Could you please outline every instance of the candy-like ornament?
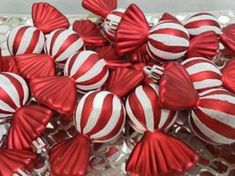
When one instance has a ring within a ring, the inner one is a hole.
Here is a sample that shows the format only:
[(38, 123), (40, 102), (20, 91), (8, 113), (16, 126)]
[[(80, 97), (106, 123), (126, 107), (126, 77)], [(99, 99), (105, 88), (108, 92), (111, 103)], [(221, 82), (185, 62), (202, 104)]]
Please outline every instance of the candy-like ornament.
[(7, 40), (7, 44), (10, 54), (13, 55), (25, 54), (34, 53), (41, 53), (43, 49), (45, 40), (45, 36), (44, 35), (40, 30), (35, 27), (31, 26), (17, 26), (19, 27), (15, 27), (9, 34)]
[(212, 31), (219, 35), (222, 33), (220, 24), (219, 23), (215, 16), (209, 13), (198, 13), (194, 15), (188, 18), (189, 19), (185, 22), (184, 26), (187, 30), (189, 34), (193, 37), (201, 34), (205, 32)]
[[(119, 54), (123, 55), (135, 53), (140, 48), (144, 46), (147, 48), (148, 55), (156, 62), (170, 61), (180, 59), (186, 57), (198, 56), (211, 58), (216, 54), (219, 47), (219, 44), (216, 33), (212, 32), (205, 33), (199, 35), (195, 38), (191, 44), (189, 33), (178, 21), (174, 20), (165, 20), (161, 21), (155, 26), (150, 29), (149, 25), (142, 11), (135, 4), (131, 4), (127, 9), (123, 15), (118, 27), (116, 35), (116, 47)], [(205, 35), (203, 41), (196, 39), (201, 37), (201, 35)]]
[(107, 68), (105, 60), (100, 57), (95, 51), (83, 51), (76, 53), (69, 58), (66, 63), (64, 69), (64, 76), (53, 76), (33, 79), (30, 83), (31, 90), (33, 95), (37, 101), (43, 104), (60, 113), (68, 115), (72, 114), (76, 104), (77, 100), (77, 91), (83, 94), (89, 91), (95, 90), (101, 88), (108, 78), (109, 72), (108, 68)]
[(198, 158), (197, 154), (189, 147), (178, 139), (167, 134), (164, 131), (168, 130), (173, 124), (177, 117), (176, 111), (171, 111), (167, 109), (163, 109), (159, 103), (159, 99), (158, 88), (155, 84), (146, 84), (138, 87), (129, 95), (126, 101), (126, 110), (129, 117), (129, 122), (132, 127), (137, 131), (144, 134), (143, 136), (134, 148), (127, 162), (126, 167), (127, 172), (131, 175), (152, 175), (156, 176), (161, 175), (177, 174), (182, 173), (193, 166), (197, 162)]
[[(234, 52), (235, 50), (235, 24), (230, 24), (222, 28), (215, 16), (209, 13), (197, 13), (189, 18), (185, 23), (184, 26), (188, 31), (189, 35), (190, 33), (191, 38), (194, 38), (206, 32), (214, 32), (220, 38), (220, 42), (228, 48)], [(202, 37), (202, 43), (205, 43), (205, 40), (204, 42)], [(210, 47), (210, 45), (206, 45), (209, 47)], [(192, 56), (190, 57), (196, 57), (194, 56), (196, 55)], [(201, 48), (201, 45), (197, 45), (200, 46)]]
[(79, 133), (78, 135), (74, 137), (59, 143), (51, 149), (50, 154), (51, 173), (54, 175), (75, 176), (80, 175), (86, 175), (87, 167), (89, 162), (90, 154), (90, 143), (93, 142), (103, 143), (111, 140), (118, 136), (121, 132), (125, 122), (125, 109), (121, 101), (117, 96), (112, 93), (107, 91), (103, 91), (99, 92), (96, 91), (87, 93), (81, 100), (76, 108), (74, 115), (75, 124), (76, 128)]
[(235, 94), (232, 93), (226, 90), (221, 88), (220, 89), (211, 89), (201, 93), (201, 96), (197, 106), (191, 113), (191, 115), (189, 118), (189, 123), (192, 130), (199, 138), (207, 142), (214, 144), (231, 144), (235, 142)]
[(205, 141), (216, 144), (230, 144), (234, 142), (235, 138), (235, 123), (234, 119), (235, 111), (234, 113), (235, 103), (235, 95), (222, 87), (218, 88), (211, 88), (207, 90), (203, 91), (198, 94), (194, 88), (194, 87), (187, 72), (182, 65), (174, 63), (168, 63), (163, 72), (155, 64), (152, 75), (155, 79), (159, 79), (156, 75), (160, 75), (159, 85), (159, 96), (160, 102), (163, 107), (175, 110), (184, 109), (192, 109), (192, 115), (189, 119), (191, 127), (195, 134)]
[[(191, 37), (192, 38), (194, 38), (207, 32), (214, 32), (220, 39), (221, 43), (234, 52), (235, 50), (235, 24), (231, 24), (222, 28), (215, 16), (209, 13), (197, 13), (189, 18), (185, 23), (184, 26), (187, 30)], [(203, 42), (203, 38), (200, 39), (202, 39), (202, 43), (208, 43), (204, 41)], [(195, 55), (191, 55), (191, 57), (195, 57)], [(201, 47), (203, 45), (198, 45), (199, 48), (199, 46)], [(208, 45), (206, 46), (210, 47), (212, 46)], [(201, 56), (204, 57), (206, 56)]]
[(129, 68), (116, 68), (111, 72), (103, 91), (91, 91), (83, 96), (75, 109), (74, 116), (75, 124), (76, 128), (79, 133), (77, 136), (63, 141), (59, 143), (51, 149), (50, 155), (51, 173), (54, 175), (74, 176), (86, 174), (90, 153), (90, 142), (102, 143), (110, 141), (116, 138), (120, 134), (125, 123), (125, 118), (126, 112), (121, 100), (132, 90), (143, 82), (145, 77), (143, 71), (139, 71)]
[(183, 110), (195, 107), (197, 104), (199, 97), (197, 90), (195, 89), (192, 81), (187, 71), (186, 70), (180, 63), (171, 61), (173, 62), (171, 62), (166, 63), (163, 67), (161, 66), (156, 65), (150, 66), (146, 66), (144, 69), (145, 71), (153, 81), (159, 85), (159, 98), (161, 106), (168, 109), (173, 110)]
[(34, 3), (32, 6), (32, 18), (34, 26), (18, 26), (13, 29), (9, 34), (7, 40), (7, 44), (9, 51), (11, 55), (27, 54), (36, 53), (41, 53), (43, 50), (44, 45), (45, 41), (45, 37), (44, 34), (47, 34), (57, 29), (62, 28), (67, 28), (69, 27), (69, 23), (66, 17), (54, 7), (47, 3), (43, 3), (39, 2), (40, 3)]
[(46, 41), (44, 49), (45, 53), (49, 55), (54, 59), (56, 63), (64, 63), (69, 57), (77, 52), (83, 48), (84, 44), (83, 40), (81, 38), (77, 33), (70, 29), (58, 29), (47, 35)]
[(43, 132), (52, 115), (52, 111), (44, 107), (37, 105), (28, 105), (26, 104), (29, 98), (29, 91), (26, 82), (18, 74), (4, 72), (0, 74), (0, 120), (12, 118), (10, 127), (8, 132), (7, 143), (7, 148), (12, 149), (27, 149), (31, 148), (32, 141), (38, 138)]

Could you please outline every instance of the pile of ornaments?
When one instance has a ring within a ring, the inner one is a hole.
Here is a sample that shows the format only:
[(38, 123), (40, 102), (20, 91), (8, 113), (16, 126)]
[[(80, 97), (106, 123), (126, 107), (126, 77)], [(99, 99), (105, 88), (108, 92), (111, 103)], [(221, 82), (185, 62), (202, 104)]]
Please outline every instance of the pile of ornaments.
[(49, 148), (50, 174), (57, 176), (79, 176), (86, 175), (91, 151), (91, 143), (105, 143), (116, 138), (125, 132), (124, 128), (130, 125), (132, 129), (144, 135), (136, 144), (126, 164), (126, 173), (135, 176), (146, 176), (173, 175), (183, 173), (195, 165), (199, 158), (191, 148), (175, 137), (167, 134), (167, 130), (174, 124), (180, 110), (187, 110), (191, 112), (188, 120), (192, 131), (201, 139), (215, 145), (235, 143), (235, 59), (231, 59), (221, 67), (217, 66), (213, 59), (220, 53), (235, 54), (235, 23), (222, 28), (214, 16), (208, 13), (199, 13), (192, 16), (183, 24), (176, 18), (170, 14), (164, 13), (157, 24), (150, 23), (137, 5), (132, 4), (126, 9), (117, 9), (117, 0), (83, 0), (82, 6), (99, 17), (100, 21), (81, 20), (75, 21), (71, 27), (66, 17), (54, 7), (47, 3), (34, 3), (32, 7), (33, 26), (20, 26), (13, 29), (9, 34), (7, 41), (10, 56), (1, 56), (0, 69), (0, 121), (10, 120), (10, 126), (8, 130), (6, 140), (2, 141), (3, 134), (1, 128), (0, 139), (0, 175), (6, 176), (18, 173), (26, 168), (36, 160), (38, 156), (32, 149), (32, 143), (41, 136), (55, 113), (60, 115), (64, 120), (73, 121), (77, 131), (75, 136), (57, 143)]

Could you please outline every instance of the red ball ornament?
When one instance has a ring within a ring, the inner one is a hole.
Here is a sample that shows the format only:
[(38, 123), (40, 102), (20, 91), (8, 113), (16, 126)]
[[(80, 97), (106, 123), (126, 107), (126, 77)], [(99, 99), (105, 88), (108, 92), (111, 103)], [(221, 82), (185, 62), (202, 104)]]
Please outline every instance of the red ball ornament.
[(222, 86), (222, 74), (220, 71), (213, 62), (205, 58), (197, 57), (193, 57), (195, 58), (190, 58), (186, 60), (181, 63), (184, 67), (189, 75), (193, 83), (195, 89), (200, 92), (201, 91), (208, 89), (214, 88)]
[(156, 60), (160, 59), (165, 60), (173, 60), (178, 59), (184, 56), (186, 53), (189, 46), (189, 35), (187, 31), (182, 25), (172, 21), (161, 21), (149, 31), (147, 46), (147, 52), (148, 50), (150, 56)]
[(198, 13), (194, 15), (190, 17), (189, 17), (184, 25), (188, 32), (191, 36), (196, 36), (201, 34), (205, 32), (212, 31), (219, 35), (223, 32), (221, 32), (221, 27), (218, 21), (215, 16), (209, 13)]
[(9, 34), (7, 40), (7, 44), (10, 54), (13, 55), (25, 54), (34, 53), (41, 53), (43, 49), (45, 40), (44, 34), (38, 29), (36, 27), (28, 26), (17, 26), (19, 27), (15, 27)]
[(207, 142), (214, 144), (230, 144), (235, 142), (235, 109), (234, 111), (235, 103), (235, 95), (230, 92), (226, 90), (221, 88), (222, 89), (211, 89), (202, 93), (197, 106), (193, 111), (189, 119), (190, 126), (193, 132), (201, 139)]
[(66, 63), (64, 70), (64, 76), (68, 76), (74, 80), (76, 84), (77, 89), (82, 93), (97, 89), (103, 86), (103, 85), (106, 81), (109, 75), (109, 72), (106, 66), (106, 64), (105, 60), (100, 57), (96, 52), (92, 51), (82, 51), (78, 53), (77, 53), (70, 57)]
[(64, 62), (72, 55), (79, 51), (83, 47), (84, 43), (83, 41), (77, 33), (69, 29), (59, 29), (54, 31), (47, 36), (45, 47), (44, 46), (45, 53), (51, 56), (52, 56), (56, 63), (57, 62)]

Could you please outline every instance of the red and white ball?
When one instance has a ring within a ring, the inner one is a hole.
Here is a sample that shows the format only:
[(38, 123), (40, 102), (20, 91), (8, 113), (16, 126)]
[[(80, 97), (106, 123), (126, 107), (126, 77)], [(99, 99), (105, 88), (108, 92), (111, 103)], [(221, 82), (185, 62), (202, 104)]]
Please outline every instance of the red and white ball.
[(59, 29), (54, 31), (48, 35), (47, 36), (45, 47), (44, 46), (45, 53), (53, 57), (56, 62), (65, 62), (69, 57), (77, 52), (83, 48), (84, 44), (83, 40), (80, 37), (77, 33), (69, 29)]
[(235, 95), (228, 91), (224, 89), (212, 89), (203, 93), (199, 100), (198, 105), (192, 112), (191, 116), (189, 118), (189, 123), (193, 132), (200, 138), (205, 141), (210, 143), (217, 144), (230, 144), (235, 142)]
[(34, 53), (41, 53), (43, 49), (45, 41), (45, 37), (43, 33), (36, 28), (32, 26), (17, 26), (19, 27), (15, 27), (9, 34), (7, 39), (7, 43), (8, 49), (11, 55), (27, 54)]
[(123, 128), (125, 121), (125, 109), (122, 103), (118, 97), (110, 92), (106, 91), (102, 91), (98, 92), (94, 91), (90, 92), (83, 96), (78, 105), (75, 112), (75, 126), (78, 132), (89, 137), (89, 138), (95, 142), (104, 142), (112, 140), (120, 134)]
[(222, 74), (215, 64), (211, 61), (205, 58), (199, 57), (194, 57), (186, 60), (181, 63), (184, 67), (189, 75), (193, 83), (195, 89), (200, 92), (201, 91), (208, 89), (214, 88), (222, 86)]
[(118, 25), (121, 20), (122, 16), (125, 11), (125, 9), (115, 9), (115, 10), (109, 13), (105, 19), (103, 23), (103, 26), (104, 34), (107, 38), (108, 39), (112, 42), (115, 42), (116, 33)]
[(23, 78), (16, 74), (7, 72), (4, 72), (0, 74), (0, 119), (3, 118), (10, 117), (14, 114), (17, 109), (26, 104), (27, 101), (29, 97), (29, 90), (27, 85)]
[(216, 18), (212, 14), (208, 13), (199, 13), (192, 16), (188, 19), (184, 25), (184, 26), (188, 31), (188, 32), (191, 36), (195, 36), (205, 32), (212, 31), (219, 35), (221, 34), (221, 27), (219, 23)]
[(96, 52), (86, 50), (88, 51), (82, 51), (75, 54), (68, 59), (65, 65), (64, 71), (64, 75), (67, 76), (71, 77), (76, 83), (77, 88), (81, 94), (82, 93), (83, 93), (100, 88), (106, 81), (109, 75), (109, 72), (104, 59), (99, 56)]
[(137, 131), (141, 133), (143, 133), (146, 131), (154, 132), (154, 131), (159, 129), (166, 130), (175, 122), (177, 115), (176, 111), (171, 111), (160, 107), (159, 100), (158, 87), (155, 86), (157, 85), (151, 84), (145, 84), (147, 85), (142, 85), (137, 87), (128, 97), (126, 101), (126, 110), (130, 120), (129, 122), (132, 127)]
[(180, 24), (170, 21), (163, 21), (159, 23), (156, 26), (151, 29), (148, 37), (147, 48), (147, 50), (149, 54), (154, 60), (159, 61), (164, 61), (175, 60), (183, 57), (186, 53), (189, 46), (189, 35), (186, 29)]

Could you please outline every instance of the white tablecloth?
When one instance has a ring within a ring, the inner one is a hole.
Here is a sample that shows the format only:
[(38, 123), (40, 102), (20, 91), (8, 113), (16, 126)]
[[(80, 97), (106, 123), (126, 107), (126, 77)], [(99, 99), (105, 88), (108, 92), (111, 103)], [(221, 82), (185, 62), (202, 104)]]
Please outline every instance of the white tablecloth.
[[(118, 0), (119, 7), (125, 8), (129, 3), (133, 2), (137, 3), (146, 13), (159, 13), (167, 11), (170, 12), (191, 12), (202, 11), (225, 10), (235, 10), (235, 0)], [(15, 14), (18, 15), (23, 14), (21, 15), (29, 14), (31, 10), (31, 4), (36, 0), (0, 0), (0, 14), (3, 15)], [(72, 15), (76, 14), (87, 13), (81, 6), (81, 0), (43, 0), (51, 3), (54, 5), (67, 15)]]

